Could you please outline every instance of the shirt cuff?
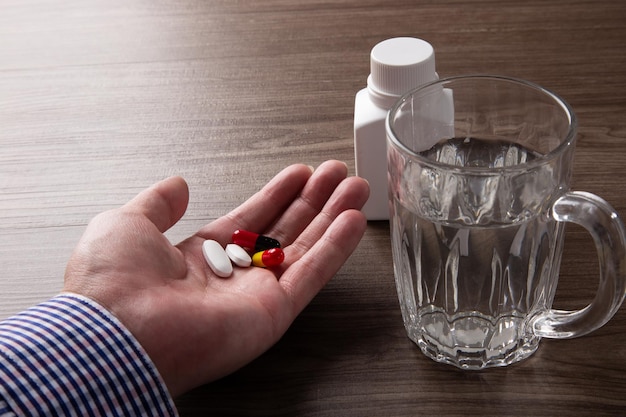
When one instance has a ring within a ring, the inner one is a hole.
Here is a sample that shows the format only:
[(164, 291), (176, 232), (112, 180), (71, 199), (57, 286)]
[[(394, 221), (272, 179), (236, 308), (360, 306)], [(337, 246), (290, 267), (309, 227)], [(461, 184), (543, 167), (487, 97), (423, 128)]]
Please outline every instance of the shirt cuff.
[(95, 302), (83, 296), (72, 294), (61, 294), (0, 323), (0, 415), (41, 415), (88, 416), (92, 415), (121, 416), (177, 416), (175, 405), (158, 371), (145, 351), (128, 330), (107, 310)]

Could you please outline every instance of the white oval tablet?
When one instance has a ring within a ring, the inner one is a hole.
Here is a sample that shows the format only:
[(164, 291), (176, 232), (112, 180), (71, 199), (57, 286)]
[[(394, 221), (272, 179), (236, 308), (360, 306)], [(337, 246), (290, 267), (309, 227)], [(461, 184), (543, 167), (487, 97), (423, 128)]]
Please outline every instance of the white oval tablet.
[(203, 242), (202, 249), (206, 261), (214, 273), (220, 277), (227, 278), (232, 274), (233, 268), (229, 257), (222, 246), (215, 240), (207, 240)]
[(250, 267), (252, 260), (250, 256), (241, 246), (234, 244), (228, 244), (225, 249), (226, 253), (232, 262), (236, 265), (240, 267)]

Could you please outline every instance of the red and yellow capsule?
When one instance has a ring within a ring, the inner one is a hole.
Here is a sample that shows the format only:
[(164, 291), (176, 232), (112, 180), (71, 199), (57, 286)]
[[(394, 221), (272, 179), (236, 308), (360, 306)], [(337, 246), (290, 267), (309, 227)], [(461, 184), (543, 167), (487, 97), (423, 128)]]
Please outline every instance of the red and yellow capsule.
[(282, 249), (278, 248), (272, 248), (263, 251), (257, 252), (252, 256), (252, 265), (259, 267), (271, 267), (279, 265), (284, 261), (284, 253)]

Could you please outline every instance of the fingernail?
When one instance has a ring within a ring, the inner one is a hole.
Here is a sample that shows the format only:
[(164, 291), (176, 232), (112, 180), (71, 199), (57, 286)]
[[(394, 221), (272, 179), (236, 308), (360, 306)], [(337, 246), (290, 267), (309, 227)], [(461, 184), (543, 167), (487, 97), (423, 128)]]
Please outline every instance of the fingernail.
[(312, 165), (308, 165), (309, 169), (310, 169), (311, 173), (314, 173), (315, 169)]

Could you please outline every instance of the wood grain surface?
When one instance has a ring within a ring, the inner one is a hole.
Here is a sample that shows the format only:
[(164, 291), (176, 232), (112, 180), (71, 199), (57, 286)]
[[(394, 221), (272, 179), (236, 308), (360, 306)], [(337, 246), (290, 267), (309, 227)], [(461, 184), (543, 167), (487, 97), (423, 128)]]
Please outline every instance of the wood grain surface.
[[(600, 194), (626, 218), (626, 23), (626, 1), (496, 0), (386, 1), (378, 0), (302, 1), (290, 0), (233, 1), (167, 0), (3, 0), (0, 8), (0, 318), (54, 295), (61, 287), (65, 263), (90, 218), (101, 211), (121, 205), (147, 185), (172, 174), (184, 175), (191, 187), (189, 212), (167, 236), (176, 242), (242, 202), (283, 167), (295, 161), (315, 165), (332, 158), (345, 160), (354, 174), (352, 125), (355, 93), (366, 85), (371, 47), (385, 38), (414, 35), (433, 43), (440, 77), (473, 73), (493, 73), (529, 79), (556, 92), (572, 105), (579, 119), (579, 136), (572, 188)], [(279, 343), (257, 360), (229, 377), (194, 390), (176, 401), (182, 416), (473, 416), (502, 415), (539, 416), (626, 415), (626, 313), (623, 307), (605, 327), (586, 337), (562, 341), (545, 340), (531, 360), (503, 369), (467, 373), (427, 360), (405, 336), (392, 275), (388, 223), (371, 223), (359, 248), (333, 280), (309, 306)], [(592, 242), (581, 228), (568, 227), (556, 307), (576, 309), (589, 303), (597, 287), (598, 264)]]

